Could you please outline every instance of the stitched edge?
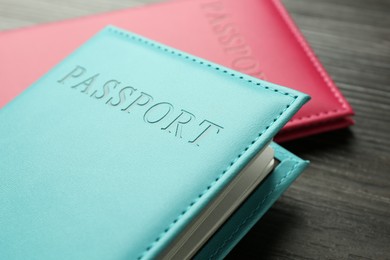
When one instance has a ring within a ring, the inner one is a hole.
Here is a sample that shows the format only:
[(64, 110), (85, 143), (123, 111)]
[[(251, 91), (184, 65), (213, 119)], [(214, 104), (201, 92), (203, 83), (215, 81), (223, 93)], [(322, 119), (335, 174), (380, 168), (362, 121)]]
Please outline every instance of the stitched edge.
[[(287, 123), (290, 123), (296, 121), (301, 121), (307, 119), (315, 118), (329, 115), (334, 114), (339, 114), (341, 112), (346, 111), (346, 109), (340, 110), (342, 109), (335, 109), (331, 110), (315, 113), (309, 115), (297, 117), (292, 119)], [(316, 124), (318, 124), (317, 122)]]
[(337, 114), (346, 111), (348, 106), (345, 100), (341, 97), (341, 93), (338, 91), (325, 71), (321, 66), (319, 62), (316, 58), (313, 52), (297, 28), (285, 9), (279, 1), (280, 0), (274, 0), (272, 1), (290, 30), (291, 31), (311, 62), (317, 70), (321, 77), (328, 87), (333, 95), (342, 107), (341, 109), (329, 110), (304, 116), (301, 116), (297, 118), (293, 118), (288, 122), (300, 121), (306, 119), (321, 117), (322, 115)]
[[(321, 68), (319, 66), (318, 62), (315, 62), (311, 56), (315, 56), (310, 52), (309, 47), (304, 47), (305, 44), (301, 38), (300, 34), (294, 31), (296, 30), (295, 26), (291, 25), (292, 22), (289, 22), (290, 18), (289, 15), (284, 14), (284, 7), (279, 7), (278, 3), (274, 3), (279, 11), (287, 24), (289, 29), (293, 32), (297, 39), (309, 57), (312, 62), (313, 63), (331, 91), (340, 103), (344, 109), (338, 109), (331, 111), (325, 111), (296, 118), (292, 118), (289, 122), (301, 121), (305, 119), (317, 118), (322, 116), (322, 114), (328, 115), (331, 114), (337, 114), (346, 110), (347, 105), (344, 101), (339, 95), (336, 90), (333, 89), (329, 79), (327, 79), (326, 72)], [(95, 15), (91, 15), (80, 17), (73, 18), (72, 20), (84, 20), (93, 17), (98, 17), (103, 16), (107, 14), (120, 13), (128, 11), (128, 9), (123, 10), (115, 11), (104, 13)], [(28, 26), (21, 29), (10, 29), (4, 32), (10, 32), (16, 30), (32, 29), (36, 26)], [(65, 20), (57, 22), (49, 22), (41, 26), (45, 26), (59, 23), (63, 23), (69, 20)], [(170, 2), (163, 2), (158, 4), (153, 4), (146, 6), (148, 7), (152, 6), (168, 4)], [(145, 7), (144, 5), (132, 7), (132, 9), (139, 9)]]
[(240, 231), (247, 221), (254, 217), (256, 212), (257, 212), (269, 197), (275, 192), (276, 188), (282, 184), (295, 170), (297, 167), (299, 163), (299, 161), (291, 157), (286, 158), (289, 159), (293, 161), (295, 161), (295, 163), (293, 166), (280, 180), (273, 188), (263, 199), (251, 212), (237, 227), (231, 234), (228, 238), (224, 240), (220, 246), (215, 250), (213, 254), (210, 255), (209, 260), (214, 258), (227, 244), (228, 242), (234, 238), (236, 234)]
[(152, 41), (145, 38), (141, 36), (135, 34), (131, 34), (124, 31), (120, 31), (120, 30), (113, 27), (106, 28), (110, 31), (126, 38), (134, 40), (150, 46), (163, 51), (191, 61), (204, 66), (215, 69), (215, 70), (228, 75), (239, 79), (245, 82), (251, 83), (257, 86), (259, 86), (265, 89), (271, 90), (277, 93), (284, 95), (289, 96), (295, 99), (299, 97), (287, 92), (264, 85), (260, 83), (261, 79), (254, 78), (250, 79), (249, 76), (245, 76), (240, 73), (236, 73), (232, 70), (212, 63), (181, 52), (174, 49)]
[(192, 201), (187, 208), (182, 211), (179, 216), (177, 216), (165, 230), (157, 236), (157, 237), (141, 254), (137, 259), (139, 260), (144, 258), (145, 254), (153, 248), (164, 236), (180, 219), (184, 215), (221, 179), (238, 160), (240, 158), (247, 152), (272, 125), (276, 122), (291, 105), (295, 102), (298, 97), (297, 95), (293, 95), (289, 93), (263, 85), (259, 82), (257, 82), (261, 80), (247, 78), (241, 75), (217, 65), (208, 62), (191, 56), (180, 52), (165, 46), (159, 44), (137, 35), (132, 34), (119, 30), (113, 27), (108, 27), (107, 31), (114, 33), (123, 37), (137, 41), (155, 48), (180, 57), (194, 62), (201, 65), (209, 67), (228, 75), (232, 77), (235, 77), (245, 82), (251, 83), (255, 85), (274, 92), (284, 95), (292, 97), (293, 99), (273, 120), (269, 125), (265, 127), (263, 131), (259, 133), (256, 137), (228, 166), (222, 173), (217, 176), (215, 180)]
[[(283, 128), (278, 134), (279, 136), (282, 134), (289, 133), (294, 131), (295, 132), (298, 130), (303, 130), (301, 131), (308, 129), (312, 129), (312, 126), (327, 126), (329, 127), (330, 126), (329, 122), (332, 125), (336, 124), (334, 123), (347, 122), (349, 123), (345, 123), (346, 125), (350, 125), (352, 124), (348, 122), (350, 120), (354, 121), (353, 120), (351, 116), (345, 116), (347, 117), (337, 118), (332, 118), (325, 121), (315, 122), (313, 122), (309, 121), (306, 125), (299, 129), (297, 129), (292, 127), (285, 129), (287, 128)], [(334, 129), (337, 129), (341, 127), (338, 127)], [(278, 144), (280, 142), (279, 140)]]

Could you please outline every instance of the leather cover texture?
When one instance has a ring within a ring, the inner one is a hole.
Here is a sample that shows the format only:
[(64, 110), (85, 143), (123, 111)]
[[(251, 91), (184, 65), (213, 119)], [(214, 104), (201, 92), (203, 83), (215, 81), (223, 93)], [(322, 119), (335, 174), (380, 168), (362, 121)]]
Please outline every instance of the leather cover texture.
[(228, 220), (224, 225), (208, 242), (199, 252), (194, 259), (223, 259), (245, 235), (258, 221), (285, 191), (302, 172), (308, 166), (308, 162), (302, 160), (275, 143), (270, 144), (275, 152), (275, 157), (281, 162), (273, 171), (252, 194)]
[(185, 0), (181, 1), (172, 1), (148, 6), (42, 25), (0, 33), (0, 77), (2, 81), (0, 88), (0, 107), (8, 102), (103, 27), (110, 24), (141, 34), (179, 49), (253, 76), (301, 91), (310, 95), (313, 99), (299, 111), (277, 136), (276, 141), (284, 141), (348, 126), (353, 123), (350, 117), (353, 113), (350, 106), (324, 69), (282, 5), (278, 0), (245, 0), (241, 1), (229, 0)]
[[(114, 27), (108, 27), (87, 42), (0, 111), (0, 184), (0, 259), (154, 259), (183, 229), (245, 166), (273, 137), (309, 98), (305, 94), (251, 77)], [(261, 185), (262, 195), (255, 195), (257, 200), (263, 198), (264, 202), (254, 214), (258, 217), (267, 209), (294, 177), (299, 166), (281, 167)], [(222, 247), (215, 255), (229, 250)], [(243, 236), (244, 230), (232, 232)], [(253, 209), (253, 203), (242, 210)], [(238, 215), (230, 221), (237, 221)]]

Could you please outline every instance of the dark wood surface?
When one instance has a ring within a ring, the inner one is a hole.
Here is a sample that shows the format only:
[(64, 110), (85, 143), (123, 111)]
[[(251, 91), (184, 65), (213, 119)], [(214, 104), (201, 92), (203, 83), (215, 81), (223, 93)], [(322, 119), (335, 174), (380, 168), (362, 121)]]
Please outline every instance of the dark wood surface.
[[(228, 256), (233, 259), (390, 259), (390, 77), (390, 0), (283, 0), (288, 9), (328, 71), (356, 111), (356, 125), (348, 129), (312, 137), (284, 144), (284, 146), (303, 158), (311, 160), (311, 166), (292, 186)], [(100, 0), (90, 1), (68, 0), (0, 0), (0, 30), (13, 28), (139, 5), (160, 0)]]

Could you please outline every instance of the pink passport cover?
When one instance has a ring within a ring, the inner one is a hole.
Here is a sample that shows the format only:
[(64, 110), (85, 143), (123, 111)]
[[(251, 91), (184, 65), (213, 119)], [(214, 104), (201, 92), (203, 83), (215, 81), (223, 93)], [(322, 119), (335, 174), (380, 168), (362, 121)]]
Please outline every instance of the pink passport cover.
[(2, 107), (80, 45), (105, 26), (111, 24), (156, 40), (182, 50), (245, 73), (257, 77), (307, 93), (312, 97), (311, 101), (299, 111), (296, 115), (284, 128), (277, 137), (276, 141), (285, 141), (349, 126), (354, 123), (350, 117), (354, 114), (352, 109), (324, 69), (282, 5), (278, 0), (192, 0), (188, 1), (174, 1), (118, 11), (4, 32), (0, 33), (0, 107)]

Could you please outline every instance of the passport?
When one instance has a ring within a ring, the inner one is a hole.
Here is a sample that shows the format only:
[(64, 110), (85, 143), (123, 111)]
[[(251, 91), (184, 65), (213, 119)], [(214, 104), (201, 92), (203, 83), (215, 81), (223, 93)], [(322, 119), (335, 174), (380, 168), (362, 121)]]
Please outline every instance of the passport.
[(327, 73), (279, 0), (245, 0), (241, 1), (229, 0), (188, 0), (186, 1), (172, 1), (136, 8), (123, 10), (3, 32), (0, 35), (0, 77), (3, 83), (0, 87), (0, 107), (3, 106), (103, 27), (110, 24), (141, 34), (153, 39), (246, 74), (298, 90), (310, 95), (313, 99), (297, 113), (276, 137), (277, 141), (281, 142), (345, 127), (353, 124), (353, 110)]
[(71, 54), (0, 111), (0, 184), (0, 259), (153, 259), (222, 258), (256, 222), (305, 168), (308, 164), (272, 142), (272, 138), (309, 99), (306, 94), (252, 77), (115, 27), (107, 27)]

